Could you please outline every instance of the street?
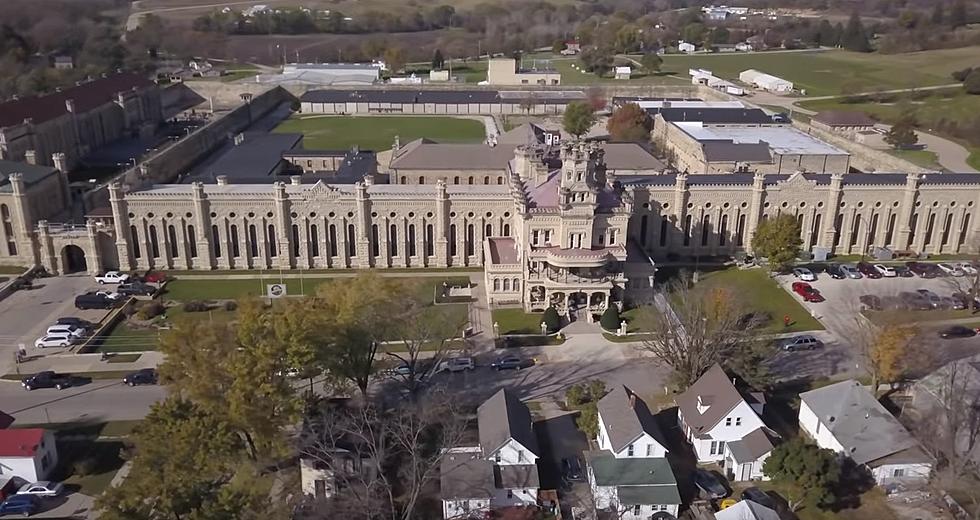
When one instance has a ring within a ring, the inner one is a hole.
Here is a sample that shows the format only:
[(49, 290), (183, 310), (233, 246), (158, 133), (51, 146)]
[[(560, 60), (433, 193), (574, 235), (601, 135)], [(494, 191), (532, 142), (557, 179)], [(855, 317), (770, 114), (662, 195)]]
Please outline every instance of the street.
[(163, 398), (166, 392), (162, 386), (148, 386), (128, 387), (119, 380), (95, 380), (87, 384), (62, 390), (52, 389), (25, 390), (18, 381), (0, 381), (0, 400), (3, 412), (13, 416), (19, 426), (29, 424), (124, 420), (142, 419), (148, 411), (151, 404)]

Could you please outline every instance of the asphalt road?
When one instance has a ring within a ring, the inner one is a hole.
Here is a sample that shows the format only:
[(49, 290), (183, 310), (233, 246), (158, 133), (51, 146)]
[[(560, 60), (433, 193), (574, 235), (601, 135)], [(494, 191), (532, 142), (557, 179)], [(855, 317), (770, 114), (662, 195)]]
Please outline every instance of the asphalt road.
[(86, 421), (130, 420), (143, 418), (149, 410), (150, 405), (164, 397), (166, 392), (161, 386), (145, 386), (130, 388), (118, 380), (95, 380), (87, 384), (62, 390), (50, 389), (25, 390), (18, 381), (0, 381), (0, 410), (14, 417), (18, 424), (56, 423)]

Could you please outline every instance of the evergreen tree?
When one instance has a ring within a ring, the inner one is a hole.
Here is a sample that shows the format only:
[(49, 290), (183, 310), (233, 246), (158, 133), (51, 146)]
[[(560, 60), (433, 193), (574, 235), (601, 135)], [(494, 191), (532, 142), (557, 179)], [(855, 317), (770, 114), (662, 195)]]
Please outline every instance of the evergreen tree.
[(949, 13), (948, 22), (951, 28), (953, 29), (967, 25), (968, 21), (966, 6), (964, 0), (956, 0), (953, 4)]
[(941, 25), (944, 21), (944, 15), (943, 4), (941, 1), (937, 1), (935, 5), (930, 19), (932, 24), (937, 25)]
[(856, 52), (870, 52), (872, 49), (867, 36), (865, 29), (857, 12), (853, 12), (841, 37), (841, 44), (845, 49)]
[(884, 136), (883, 140), (897, 149), (906, 149), (914, 145), (918, 142), (918, 138), (914, 130), (914, 120), (904, 117), (894, 124), (891, 128)]
[(967, 93), (975, 95), (980, 94), (980, 67), (971, 71), (966, 77), (964, 81), (964, 87)]
[(432, 70), (442, 70), (445, 64), (445, 60), (442, 53), (440, 49), (436, 49), (433, 54), (431, 66)]
[(545, 311), (542, 317), (542, 321), (546, 326), (548, 333), (553, 333), (558, 331), (561, 325), (561, 320), (555, 308), (550, 305)]
[(614, 304), (610, 304), (599, 320), (602, 328), (608, 331), (616, 331), (620, 328), (621, 322), (618, 307)]
[(818, 27), (815, 42), (819, 45), (825, 47), (836, 47), (839, 42), (839, 34), (827, 19), (822, 19)]

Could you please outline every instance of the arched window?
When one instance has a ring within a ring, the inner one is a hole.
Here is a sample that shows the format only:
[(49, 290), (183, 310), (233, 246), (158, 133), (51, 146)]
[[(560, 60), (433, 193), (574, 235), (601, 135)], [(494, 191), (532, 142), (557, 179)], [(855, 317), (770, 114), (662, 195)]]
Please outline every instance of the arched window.
[(746, 219), (746, 214), (739, 215), (736, 232), (736, 246), (743, 246), (744, 242)]
[(489, 176), (485, 176), (484, 183), (485, 185), (489, 185), (490, 183), (490, 178)]
[(503, 178), (502, 176), (498, 176), (497, 179), (497, 183), (498, 185), (502, 185), (503, 183)]
[(393, 257), (398, 255), (398, 248), (397, 227), (394, 223), (389, 228), (389, 234), (388, 238), (390, 255)]
[(520, 281), (518, 278), (514, 278), (513, 281), (512, 286), (512, 290), (516, 292), (516, 291), (520, 291)]
[(668, 237), (669, 223), (666, 218), (661, 218), (661, 227), (659, 237), (659, 246), (662, 247), (666, 246), (667, 238)]
[(450, 256), (457, 256), (457, 228), (455, 224), (450, 224), (449, 248), (449, 252)]
[(329, 253), (331, 257), (337, 256), (337, 244), (336, 227), (334, 224), (330, 224), (328, 229), (329, 237)]
[(471, 257), (474, 253), (475, 245), (475, 232), (473, 224), (468, 224), (466, 232), (466, 255)]
[(156, 225), (150, 225), (149, 228), (150, 243), (151, 255), (152, 258), (159, 258), (159, 243), (156, 229)]
[[(890, 246), (893, 240), (894, 234), (895, 225), (897, 220), (897, 213), (892, 213), (889, 217), (886, 229), (885, 242), (885, 246)], [(819, 228), (815, 226), (814, 232), (817, 232)]]
[(249, 230), (248, 242), (249, 242), (248, 246), (250, 250), (250, 257), (258, 257), (257, 231), (254, 224), (249, 225), (248, 232)]
[(0, 218), (2, 218), (3, 227), (7, 238), (8, 254), (11, 256), (16, 256), (17, 254), (16, 240), (14, 236), (11, 217), (8, 206), (5, 203), (0, 206)]
[(236, 258), (240, 256), (240, 251), (238, 230), (237, 225), (230, 225), (231, 245), (231, 255)]
[(134, 257), (137, 258), (141, 258), (141, 253), (137, 227), (134, 225), (130, 225), (130, 235), (129, 239), (131, 244), (132, 244)]
[(953, 213), (947, 214), (943, 228), (940, 245), (944, 245), (948, 244), (952, 228)]
[(222, 254), (221, 249), (221, 243), (220, 238), (219, 229), (217, 225), (212, 225), (212, 243), (216, 258), (220, 258)]
[[(910, 231), (909, 235), (908, 242), (905, 246), (906, 249), (910, 248), (914, 242), (916, 235), (917, 228), (918, 222), (918, 213), (914, 213), (910, 219)], [(843, 218), (842, 214), (839, 218)]]
[(506, 237), (510, 237), (510, 224), (504, 224), (503, 226), (502, 235)]
[(434, 242), (433, 237), (434, 233), (434, 229), (432, 224), (428, 224), (426, 227), (425, 236), (425, 253), (428, 257), (434, 254)]
[(455, 176), (453, 181), (453, 185), (454, 184), (458, 185), (460, 182), (460, 178), (459, 176)]
[(172, 258), (178, 258), (179, 254), (179, 248), (177, 240), (176, 229), (172, 224), (167, 227), (167, 235), (170, 254)]
[(874, 244), (876, 240), (878, 228), (879, 214), (876, 213), (872, 215), (871, 220), (870, 227), (868, 233), (867, 244)]
[(408, 237), (407, 242), (408, 254), (410, 257), (414, 257), (417, 255), (416, 244), (416, 229), (414, 224), (410, 224), (408, 227)]
[(468, 180), (468, 184), (473, 185), (474, 183), (474, 177), (472, 176), (470, 176)]
[(309, 227), (310, 232), (311, 252), (311, 257), (319, 257), (320, 252), (319, 249), (320, 243), (319, 245), (318, 226), (314, 224)]
[(707, 213), (703, 217), (702, 226), (702, 230), (701, 245), (706, 246), (708, 242), (708, 238), (710, 231), (711, 226), (710, 221), (710, 217)]
[(189, 248), (190, 258), (197, 258), (197, 252), (196, 235), (195, 230), (193, 225), (188, 225), (186, 229), (187, 233), (187, 239)]
[(291, 224), (291, 231), (292, 238), (291, 243), (293, 257), (300, 257), (300, 243), (299, 228), (297, 224)]
[(488, 237), (493, 236), (492, 229), (492, 224), (486, 224), (485, 227), (485, 236)]
[(726, 246), (728, 227), (729, 215), (723, 215), (721, 219), (719, 231), (719, 246)]
[(423, 185), (425, 184), (425, 177), (420, 175), (418, 184)]
[(495, 292), (499, 292), (501, 287), (500, 280), (501, 279), (495, 278), (493, 280), (493, 289)]
[(508, 292), (510, 291), (510, 279), (504, 277), (503, 282), (503, 291)]
[(356, 247), (356, 240), (355, 227), (352, 223), (347, 226), (347, 241), (348, 253), (350, 257), (356, 256), (357, 252)]
[(278, 253), (277, 248), (277, 236), (275, 230), (275, 226), (271, 224), (267, 226), (267, 235), (266, 239), (268, 247), (270, 257), (276, 257)]
[(400, 183), (403, 184), (407, 184), (407, 177), (402, 175)]
[(379, 230), (377, 224), (372, 224), (371, 231), (371, 256), (377, 256), (380, 254), (379, 235)]
[(933, 237), (933, 233), (935, 228), (936, 220), (936, 215), (937, 214), (933, 213), (928, 216), (925, 237), (924, 245), (925, 243), (927, 245), (932, 244)]
[(961, 246), (965, 243), (968, 229), (969, 229), (971, 214), (968, 213), (964, 215), (957, 243), (958, 246)]

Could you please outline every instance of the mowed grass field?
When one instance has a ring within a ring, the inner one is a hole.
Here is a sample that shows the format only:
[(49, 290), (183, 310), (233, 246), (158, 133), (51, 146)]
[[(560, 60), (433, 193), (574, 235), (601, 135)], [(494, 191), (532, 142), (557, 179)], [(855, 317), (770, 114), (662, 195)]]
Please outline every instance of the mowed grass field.
[(290, 118), (280, 124), (274, 131), (282, 133), (304, 133), (304, 147), (308, 149), (326, 149), (339, 150), (348, 149), (356, 145), (362, 149), (379, 151), (390, 149), (395, 137), (398, 136), (402, 144), (424, 137), (440, 142), (469, 143), (483, 142), (485, 135), (485, 128), (481, 121), (449, 117), (399, 116), (366, 116), (362, 117), (340, 116), (309, 116)]
[(972, 47), (890, 55), (857, 53), (835, 50), (829, 51), (691, 55), (686, 56), (672, 55), (665, 56), (662, 70), (686, 77), (689, 68), (705, 68), (726, 79), (737, 79), (740, 72), (752, 68), (793, 81), (796, 88), (805, 89), (807, 96), (839, 95), (848, 91), (866, 91), (898, 89), (949, 84), (954, 83), (949, 73), (966, 67), (980, 65), (980, 47)]

